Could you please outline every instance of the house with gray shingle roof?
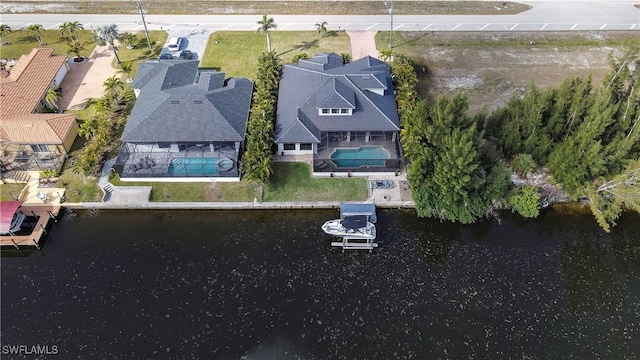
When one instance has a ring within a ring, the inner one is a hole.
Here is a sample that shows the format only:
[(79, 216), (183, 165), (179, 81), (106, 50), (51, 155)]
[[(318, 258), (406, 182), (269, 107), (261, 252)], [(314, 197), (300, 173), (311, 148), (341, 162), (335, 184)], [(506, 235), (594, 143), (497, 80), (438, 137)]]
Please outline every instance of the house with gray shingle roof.
[(198, 60), (174, 61), (150, 61), (141, 65), (131, 85), (137, 98), (121, 138), (123, 143), (114, 167), (123, 181), (239, 181), (238, 159), (244, 143), (254, 83), (245, 78), (225, 78), (225, 73), (198, 69)]
[(296, 64), (284, 64), (280, 81), (275, 140), (280, 155), (314, 154), (314, 173), (343, 172), (377, 172), (394, 171), (400, 167), (401, 153), (398, 141), (399, 121), (389, 64), (368, 56), (344, 65), (342, 57), (334, 53), (319, 54), (308, 60), (301, 60)]

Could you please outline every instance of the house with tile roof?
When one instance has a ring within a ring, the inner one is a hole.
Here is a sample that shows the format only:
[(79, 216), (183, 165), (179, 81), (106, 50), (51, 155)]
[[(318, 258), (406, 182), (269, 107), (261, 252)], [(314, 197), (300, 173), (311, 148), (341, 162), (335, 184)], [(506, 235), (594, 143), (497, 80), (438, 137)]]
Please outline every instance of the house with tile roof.
[(243, 149), (254, 83), (246, 78), (225, 78), (225, 73), (198, 69), (199, 60), (160, 61), (154, 60), (141, 65), (131, 85), (137, 99), (121, 138), (123, 145), (114, 166), (122, 181), (238, 181), (240, 177), (238, 163), (240, 154)]
[(54, 48), (35, 48), (27, 55), (23, 55), (9, 71), (8, 76), (0, 78), (0, 159), (2, 163), (3, 178), (11, 177), (16, 171), (37, 170), (48, 168), (60, 168), (78, 133), (78, 126), (74, 115), (51, 113), (44, 113), (46, 106), (45, 97), (50, 88), (56, 91), (69, 69), (66, 55), (54, 55)]
[(313, 173), (319, 175), (337, 172), (393, 172), (400, 168), (402, 156), (398, 140), (399, 121), (389, 64), (368, 56), (344, 65), (341, 56), (334, 53), (319, 54), (308, 60), (301, 60), (296, 64), (287, 64), (283, 66), (279, 89), (275, 140), (280, 155), (313, 155)]

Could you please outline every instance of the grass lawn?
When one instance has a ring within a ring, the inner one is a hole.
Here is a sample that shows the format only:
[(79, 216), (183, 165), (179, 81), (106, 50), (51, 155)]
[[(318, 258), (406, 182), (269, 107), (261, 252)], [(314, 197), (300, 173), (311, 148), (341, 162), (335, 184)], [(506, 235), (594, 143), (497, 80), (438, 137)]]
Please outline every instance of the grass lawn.
[(133, 49), (128, 49), (123, 45), (118, 52), (119, 57), (122, 62), (132, 62), (132, 71), (130, 75), (133, 79), (140, 63), (152, 59), (157, 59), (168, 36), (168, 33), (164, 31), (150, 31), (149, 35), (152, 46), (152, 50), (149, 49), (144, 31), (140, 31), (135, 34), (138, 40)]
[(212, 183), (208, 182), (202, 183), (148, 182), (122, 182), (117, 174), (112, 174), (109, 181), (116, 186), (152, 186), (151, 201), (162, 202), (245, 202), (252, 201), (257, 195), (256, 187), (244, 181), (231, 183)]
[[(30, 53), (33, 48), (39, 47), (38, 42), (33, 38), (27, 34), (26, 30), (13, 30), (12, 33), (7, 35), (7, 40), (11, 45), (1, 45), (1, 57), (8, 59), (18, 59), (21, 55)], [(55, 48), (54, 53), (72, 56), (76, 54), (69, 54), (66, 42), (60, 35), (59, 30), (44, 30), (42, 34), (45, 45), (42, 47)], [(90, 30), (79, 31), (79, 40), (85, 44), (85, 50), (81, 51), (81, 56), (88, 56), (93, 50), (96, 44), (91, 41), (92, 33)]]
[(367, 181), (363, 178), (312, 178), (309, 165), (306, 163), (274, 163), (274, 171), (264, 191), (264, 201), (341, 201), (362, 201), (366, 200), (368, 196)]
[[(221, 31), (213, 33), (210, 37), (200, 64), (204, 68), (215, 68), (226, 73), (226, 77), (244, 77), (255, 80), (256, 75), (257, 59), (260, 53), (266, 50), (266, 35), (257, 33), (245, 31)], [(302, 52), (307, 53), (310, 57), (320, 52), (351, 53), (350, 40), (346, 33), (337, 33), (321, 37), (314, 31), (270, 31), (272, 49), (279, 53), (284, 63), (290, 63), (293, 56)]]
[(19, 196), (22, 189), (27, 184), (8, 183), (6, 184), (0, 184), (0, 200), (4, 201), (11, 200), (15, 200)]

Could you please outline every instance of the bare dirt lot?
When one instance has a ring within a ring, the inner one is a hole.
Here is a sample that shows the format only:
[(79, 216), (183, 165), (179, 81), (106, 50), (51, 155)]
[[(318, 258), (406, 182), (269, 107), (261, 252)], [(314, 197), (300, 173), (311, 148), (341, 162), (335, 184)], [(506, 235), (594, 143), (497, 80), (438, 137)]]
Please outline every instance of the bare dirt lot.
[(442, 94), (450, 95), (458, 89), (464, 90), (469, 96), (472, 111), (486, 108), (490, 110), (504, 104), (514, 94), (521, 94), (533, 83), (540, 87), (556, 86), (569, 76), (592, 77), (597, 84), (609, 69), (610, 56), (618, 57), (622, 54), (626, 44), (635, 41), (636, 48), (640, 39), (636, 32), (564, 32), (526, 33), (522, 32), (494, 33), (461, 32), (453, 33), (426, 33), (411, 32), (399, 34), (394, 50), (408, 55), (417, 62), (417, 70), (420, 81), (419, 92), (421, 96), (433, 99)]

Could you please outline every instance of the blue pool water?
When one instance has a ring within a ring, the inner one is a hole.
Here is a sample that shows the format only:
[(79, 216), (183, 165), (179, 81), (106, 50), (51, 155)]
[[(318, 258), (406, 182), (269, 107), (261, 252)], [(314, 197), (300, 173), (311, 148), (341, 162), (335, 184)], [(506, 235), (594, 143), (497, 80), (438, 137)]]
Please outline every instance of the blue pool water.
[(331, 158), (338, 168), (357, 168), (363, 166), (385, 166), (385, 160), (391, 158), (389, 154), (384, 148), (375, 146), (370, 146), (368, 147), (362, 147), (351, 149), (337, 149), (331, 154)]
[(169, 174), (173, 176), (213, 176), (221, 174), (220, 173), (216, 164), (220, 161), (218, 157), (186, 157), (182, 158), (176, 158), (172, 159), (168, 170)]

